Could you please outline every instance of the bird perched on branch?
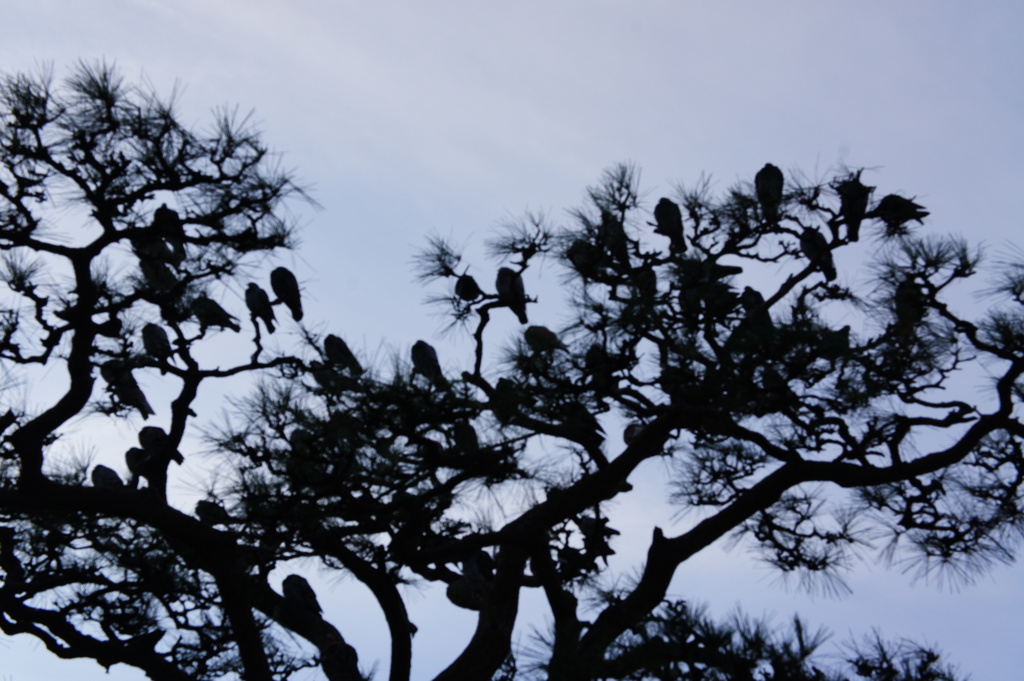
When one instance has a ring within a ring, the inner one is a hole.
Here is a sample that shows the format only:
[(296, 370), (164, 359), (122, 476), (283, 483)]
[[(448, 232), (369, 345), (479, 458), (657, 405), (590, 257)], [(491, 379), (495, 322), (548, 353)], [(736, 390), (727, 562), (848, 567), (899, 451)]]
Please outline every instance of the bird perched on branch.
[(904, 337), (911, 335), (916, 327), (923, 319), (927, 311), (927, 296), (913, 276), (906, 276), (895, 288), (893, 301), (896, 320), (896, 330)]
[(758, 291), (751, 287), (747, 286), (740, 295), (740, 303), (746, 312), (746, 322), (749, 328), (759, 331), (771, 331), (774, 327), (770, 313), (767, 308), (763, 295)]
[(800, 236), (800, 246), (803, 253), (817, 269), (824, 273), (826, 280), (833, 281), (837, 276), (832, 254), (825, 237), (816, 229), (809, 227), (805, 227)]
[(889, 194), (881, 199), (869, 216), (882, 220), (886, 226), (885, 235), (889, 237), (905, 235), (908, 231), (904, 224), (912, 220), (916, 220), (923, 225), (923, 218), (930, 214), (924, 207), (907, 198), (893, 194)]
[(199, 323), (203, 333), (208, 327), (229, 328), (236, 332), (241, 332), (241, 328), (234, 317), (225, 310), (217, 303), (205, 295), (200, 295), (191, 302), (191, 310), (193, 315)]
[(283, 579), (282, 592), (288, 606), (293, 607), (303, 612), (317, 614), (323, 612), (314, 590), (304, 578), (298, 575), (292, 574)]
[(860, 181), (861, 170), (833, 185), (840, 199), (840, 215), (847, 227), (847, 236), (850, 241), (857, 241), (859, 237), (859, 230), (861, 222), (866, 216), (867, 208), (871, 194), (875, 188), (863, 185)]
[(553, 353), (558, 350), (567, 350), (566, 346), (554, 332), (543, 326), (534, 325), (527, 328), (524, 333), (524, 337), (527, 344), (534, 353), (541, 354)]
[(145, 420), (155, 413), (132, 374), (130, 369), (122, 360), (109, 360), (100, 367), (100, 375), (108, 385), (109, 391), (121, 404), (138, 410)]
[(457, 297), (464, 301), (469, 302), (476, 300), (482, 295), (482, 291), (473, 277), (468, 274), (463, 274), (457, 279), (454, 290)]
[(779, 222), (779, 208), (783, 197), (784, 179), (782, 171), (771, 163), (767, 163), (755, 176), (755, 189), (758, 200), (761, 206), (765, 221), (772, 223)]
[(681, 253), (685, 252), (687, 248), (683, 233), (683, 224), (681, 212), (679, 205), (667, 198), (661, 198), (653, 211), (656, 222), (655, 233), (660, 234), (669, 238), (671, 248)]
[(453, 425), (452, 432), (452, 436), (455, 446), (462, 452), (466, 454), (474, 454), (479, 451), (480, 447), (478, 435), (475, 428), (468, 421), (460, 420)]
[(207, 500), (199, 500), (195, 508), (195, 516), (202, 522), (211, 526), (220, 524), (227, 525), (234, 522), (234, 518), (218, 503)]
[(110, 489), (120, 489), (124, 487), (124, 483), (116, 472), (112, 469), (103, 465), (96, 465), (91, 474), (92, 485), (97, 488)]
[(271, 287), (278, 299), (288, 307), (295, 321), (301, 321), (303, 314), (299, 285), (293, 273), (285, 267), (278, 267), (271, 272), (270, 279)]
[(575, 239), (565, 252), (565, 257), (572, 265), (575, 270), (585, 279), (594, 279), (600, 276), (606, 259), (604, 253), (594, 244), (584, 239)]
[(526, 296), (523, 281), (520, 274), (509, 268), (504, 267), (499, 269), (496, 280), (496, 288), (499, 301), (511, 309), (517, 316), (521, 324), (528, 324), (526, 309)]
[(138, 440), (144, 452), (155, 457), (167, 457), (167, 459), (174, 460), (180, 465), (184, 462), (183, 455), (176, 449), (172, 449), (170, 437), (163, 428), (155, 426), (146, 426), (139, 431)]
[(424, 341), (420, 340), (412, 346), (411, 352), (411, 356), (415, 373), (421, 374), (438, 387), (446, 387), (449, 383), (444, 376), (440, 366), (436, 351), (432, 346)]
[[(165, 364), (173, 354), (173, 350), (166, 332), (161, 326), (154, 323), (148, 323), (143, 328), (141, 333), (144, 348), (147, 354), (158, 364)], [(161, 368), (161, 373), (166, 373), (165, 369)]]
[(254, 283), (250, 283), (247, 288), (245, 295), (245, 301), (255, 325), (257, 319), (262, 320), (269, 333), (273, 333), (275, 329), (274, 322), (276, 319), (268, 294), (261, 287)]
[(349, 348), (343, 339), (330, 333), (324, 340), (324, 351), (326, 358), (330, 364), (339, 369), (348, 369), (352, 374), (357, 376), (362, 374), (364, 370), (358, 360)]

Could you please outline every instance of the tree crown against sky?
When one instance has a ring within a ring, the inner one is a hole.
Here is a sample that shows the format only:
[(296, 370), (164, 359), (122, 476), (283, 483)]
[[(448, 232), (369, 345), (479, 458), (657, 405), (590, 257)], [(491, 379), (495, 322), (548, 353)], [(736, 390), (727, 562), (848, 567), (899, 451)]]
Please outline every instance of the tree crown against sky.
[[(46, 77), (10, 76), (2, 89), (2, 244), (8, 292), (0, 353), (10, 376), (0, 491), (0, 630), (37, 636), (56, 654), (138, 667), (153, 678), (283, 677), (317, 663), (330, 679), (360, 678), (359, 658), (301, 575), (275, 576), (305, 562), (352, 576), (373, 593), (390, 628), (390, 678), (409, 678), (416, 627), (404, 604), (407, 584), (441, 584), (453, 606), (478, 612), (476, 631), (440, 679), (542, 674), (554, 678), (756, 678), (841, 678), (813, 667), (818, 639), (797, 622), (787, 636), (743, 620), (715, 625), (694, 604), (665, 598), (676, 567), (724, 536), (752, 543), (775, 568), (825, 588), (842, 588), (841, 572), (873, 547), (892, 559), (969, 575), (1010, 556), (1020, 531), (1020, 424), (1012, 417), (1020, 394), (1023, 268), (1007, 262), (990, 283), (991, 309), (968, 317), (952, 293), (976, 273), (980, 257), (962, 240), (915, 233), (927, 212), (910, 198), (874, 190), (854, 171), (820, 182), (801, 181), (768, 164), (748, 183), (715, 198), (705, 183), (645, 207), (632, 167), (610, 169), (564, 229), (537, 217), (512, 226), (490, 242), (497, 266), (473, 268), (444, 240), (433, 240), (419, 262), (422, 279), (440, 283), (438, 299), (473, 338), (473, 352), (454, 359), (421, 340), (389, 366), (365, 366), (341, 336), (304, 330), (305, 345), (280, 354), (265, 344), (276, 323), (302, 317), (301, 299), (279, 268), (268, 274), (266, 255), (292, 243), (283, 200), (303, 194), (250, 129), (225, 115), (208, 134), (187, 131), (161, 99), (123, 84), (112, 69), (81, 67), (61, 90)], [(223, 469), (193, 512), (165, 492), (201, 383), (262, 371), (258, 392), (240, 403), (238, 416), (211, 436)], [(653, 531), (642, 571), (617, 585), (602, 579), (619, 534), (612, 499), (665, 492), (630, 485), (631, 474), (650, 464), (666, 465), (672, 502), (691, 514)], [(139, 443), (125, 454), (127, 485), (113, 468), (84, 462), (68, 441), (79, 418), (138, 421)], [(930, 651), (877, 645), (852, 654), (847, 672), (870, 678), (945, 678)], [(555, 331), (531, 320), (533, 274), (540, 265), (563, 272), (573, 318)], [(522, 593), (527, 589), (544, 593), (552, 626), (528, 655), (511, 646)], [(866, 244), (873, 250), (872, 281), (849, 287), (843, 254)], [(51, 403), (15, 388), (54, 366), (65, 376)], [(979, 366), (994, 378), (978, 398), (942, 390)], [(202, 353), (242, 331), (249, 349), (228, 366)], [(524, 329), (503, 349), (490, 326), (501, 314)], [(166, 404), (152, 404), (136, 377), (175, 390)], [(243, 288), (248, 315), (225, 294)], [(79, 232), (56, 228), (73, 219)]]

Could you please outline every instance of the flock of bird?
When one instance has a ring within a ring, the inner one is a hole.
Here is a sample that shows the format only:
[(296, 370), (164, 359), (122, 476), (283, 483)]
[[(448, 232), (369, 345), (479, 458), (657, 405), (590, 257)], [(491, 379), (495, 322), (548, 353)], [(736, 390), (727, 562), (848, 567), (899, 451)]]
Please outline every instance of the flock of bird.
[[(846, 225), (848, 241), (857, 241), (862, 220), (876, 218), (885, 225), (885, 237), (904, 235), (908, 221), (922, 222), (929, 213), (911, 199), (890, 193), (869, 210), (872, 188), (861, 183), (859, 171), (832, 185), (840, 201), (837, 220), (829, 225), (838, 239), (838, 224)], [(155, 211), (151, 227), (153, 239), (134, 238), (143, 278), (154, 291), (169, 292), (179, 281), (172, 270), (185, 259), (183, 224), (177, 213), (163, 205)], [(243, 297), (258, 335), (261, 325), (272, 334), (278, 323), (274, 307), (283, 304), (296, 322), (303, 318), (300, 288), (293, 273), (281, 266), (269, 274), (274, 299), (256, 282), (249, 284)], [(132, 476), (128, 485), (134, 489), (141, 477), (152, 486), (165, 474), (168, 461), (184, 462), (181, 453), (171, 446), (170, 438), (162, 428), (148, 425), (139, 432), (139, 446), (128, 450), (125, 461)], [(459, 606), (478, 609), (493, 577), (493, 558), (482, 549), (464, 560), (462, 576), (449, 584), (449, 598)], [(113, 358), (100, 366), (100, 373), (114, 399), (147, 418), (155, 413), (133, 376), (129, 361)], [(784, 217), (785, 181), (782, 171), (769, 162), (754, 177), (754, 189), (764, 225), (775, 225)], [(324, 363), (314, 362), (311, 368), (322, 376), (360, 376), (364, 369), (342, 338), (329, 334), (324, 341)], [(528, 324), (527, 298), (521, 272), (504, 266), (498, 270), (495, 285), (497, 306), (509, 308), (523, 326)], [(800, 252), (830, 282), (838, 278), (829, 241), (819, 229), (804, 226), (798, 237)], [(660, 198), (653, 211), (655, 233), (668, 238), (670, 249), (679, 254), (687, 251), (680, 205), (668, 198)], [(926, 311), (921, 287), (909, 277), (896, 288), (894, 303), (898, 331), (906, 332), (919, 322)], [(207, 295), (201, 294), (192, 299), (187, 309), (204, 334), (210, 328), (241, 330), (238, 320)], [(582, 517), (576, 520), (584, 541), (584, 551), (572, 550), (593, 560), (611, 555), (607, 540), (617, 532), (599, 518)], [(434, 347), (420, 339), (410, 348), (413, 371), (439, 390), (449, 387)], [(176, 352), (165, 329), (157, 323), (147, 323), (140, 332), (145, 354), (165, 373)], [(304, 578), (290, 574), (281, 585), (286, 605), (301, 612), (322, 612), (314, 592)], [(543, 326), (531, 325), (524, 332), (525, 345), (537, 355), (569, 351), (557, 334)], [(772, 326), (763, 296), (748, 285), (737, 298), (747, 315), (745, 322), (753, 328)], [(684, 266), (680, 275), (711, 286), (741, 269), (712, 263), (710, 268), (698, 267), (688, 274)], [(229, 524), (236, 520), (216, 501), (198, 501), (195, 516), (208, 525)], [(485, 294), (471, 274), (458, 276), (453, 290), (460, 301), (474, 302)], [(576, 241), (565, 254), (581, 272), (594, 263), (594, 245)], [(90, 476), (96, 488), (118, 489), (126, 486), (115, 470), (98, 464)], [(628, 262), (624, 236), (618, 240), (608, 219), (600, 227), (607, 248), (619, 247)], [(600, 423), (584, 408), (590, 418), (582, 427), (603, 439)], [(642, 431), (642, 424), (633, 423), (625, 431), (627, 446)], [(498, 414), (502, 392), (496, 388), (492, 401)], [(479, 448), (474, 429), (471, 437)]]

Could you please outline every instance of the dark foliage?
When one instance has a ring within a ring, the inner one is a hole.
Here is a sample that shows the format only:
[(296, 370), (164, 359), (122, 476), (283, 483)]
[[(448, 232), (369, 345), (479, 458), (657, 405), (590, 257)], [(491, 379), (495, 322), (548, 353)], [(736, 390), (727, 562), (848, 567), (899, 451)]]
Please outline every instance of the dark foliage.
[[(694, 604), (665, 598), (677, 567), (721, 537), (751, 543), (775, 568), (816, 588), (842, 589), (842, 573), (860, 556), (881, 556), (968, 578), (993, 561), (1010, 560), (1021, 531), (1022, 429), (1012, 412), (1024, 395), (1024, 264), (1004, 267), (984, 314), (969, 319), (955, 305), (957, 285), (974, 276), (979, 257), (958, 240), (915, 236), (910, 225), (928, 213), (908, 200), (874, 207), (857, 171), (820, 185), (800, 185), (769, 163), (755, 181), (716, 199), (703, 186), (644, 207), (632, 168), (610, 170), (563, 230), (536, 216), (506, 230), (490, 246), (503, 263), (472, 277), (455, 248), (435, 238), (421, 260), (421, 277), (445, 287), (441, 300), (476, 341), (473, 355), (455, 358), (421, 340), (384, 368), (359, 359), (340, 336), (302, 331), (307, 342), (291, 358), (264, 349), (262, 334), (303, 317), (297, 279), (284, 269), (265, 275), (266, 255), (292, 244), (281, 201), (303, 195), (247, 127), (224, 116), (207, 135), (185, 130), (165, 102), (122, 84), (112, 69), (81, 67), (61, 89), (47, 77), (8, 77), (0, 88), (0, 248), (9, 291), (0, 310), (0, 360), (9, 376), (26, 381), (46, 369), (65, 378), (49, 404), (6, 390), (0, 470), (0, 631), (35, 635), (55, 654), (137, 667), (153, 679), (279, 679), (316, 664), (330, 680), (364, 678), (357, 653), (329, 620), (330, 606), (301, 575), (291, 574), (275, 590), (269, 579), (302, 559), (355, 579), (374, 594), (391, 632), (390, 678), (409, 679), (415, 631), (403, 601), (407, 584), (432, 583), (477, 617), (476, 631), (439, 679), (802, 679), (937, 680), (957, 678), (930, 649), (873, 638), (832, 660), (818, 652), (824, 635), (737, 618), (715, 624)], [(212, 439), (223, 471), (200, 503), (167, 499), (167, 480), (186, 459), (180, 448), (201, 383), (259, 371), (259, 388)], [(653, 529), (643, 568), (632, 581), (609, 590), (600, 583), (620, 536), (610, 499), (637, 493), (668, 496), (694, 520)], [(124, 459), (129, 475), (76, 461), (62, 444), (73, 420), (149, 419)], [(495, 315), (525, 325), (537, 294), (531, 275), (543, 260), (564, 271), (571, 317), (562, 327), (527, 325), (499, 362), (491, 362)], [(512, 637), (524, 588), (545, 594), (551, 625), (531, 650), (514, 650)], [(863, 230), (874, 259), (874, 281), (857, 285), (841, 266)], [(669, 460), (673, 471), (667, 489), (635, 489), (626, 479), (647, 462)], [(980, 366), (994, 379), (978, 398), (952, 397), (941, 389)], [(246, 344), (248, 356), (230, 367), (205, 366), (198, 350), (217, 343)], [(82, 210), (81, 233), (55, 233), (53, 211)], [(142, 391), (157, 382), (175, 397), (157, 402)]]

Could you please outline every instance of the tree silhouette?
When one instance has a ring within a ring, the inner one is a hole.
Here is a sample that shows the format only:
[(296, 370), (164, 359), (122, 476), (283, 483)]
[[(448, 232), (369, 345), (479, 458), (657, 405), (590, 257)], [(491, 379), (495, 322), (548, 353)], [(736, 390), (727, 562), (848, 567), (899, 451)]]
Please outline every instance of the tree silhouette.
[[(749, 543), (774, 567), (814, 588), (843, 589), (842, 575), (861, 557), (899, 560), (958, 579), (1011, 556), (1021, 533), (1022, 428), (1013, 411), (1024, 395), (1024, 262), (994, 267), (982, 314), (957, 297), (981, 260), (961, 239), (914, 234), (928, 211), (892, 193), (876, 203), (857, 170), (821, 183), (798, 181), (768, 163), (755, 179), (715, 198), (706, 182), (646, 207), (631, 166), (608, 171), (566, 228), (531, 215), (489, 243), (500, 263), (473, 276), (454, 246), (434, 238), (419, 260), (421, 278), (442, 288), (436, 299), (474, 343), (471, 355), (458, 357), (420, 340), (383, 367), (359, 359), (342, 337), (301, 328), (306, 342), (289, 357), (264, 349), (262, 333), (303, 318), (299, 284), (288, 270), (262, 274), (267, 253), (291, 245), (283, 201), (304, 195), (245, 124), (224, 115), (207, 135), (184, 130), (167, 102), (122, 83), (111, 68), (81, 66), (60, 90), (46, 77), (7, 77), (0, 92), (0, 245), (9, 293), (0, 314), (0, 353), (9, 381), (0, 468), (0, 631), (35, 635), (56, 655), (138, 667), (152, 679), (280, 679), (317, 664), (330, 680), (365, 678), (357, 652), (329, 620), (328, 604), (302, 575), (273, 576), (300, 560), (355, 579), (374, 595), (390, 631), (390, 679), (410, 679), (413, 635), (432, 622), (409, 620), (407, 585), (434, 584), (457, 607), (477, 612), (475, 631), (439, 679), (954, 679), (957, 675), (929, 648), (871, 638), (847, 650), (845, 662), (826, 669), (815, 655), (824, 638), (799, 622), (776, 631), (741, 616), (714, 623), (696, 603), (666, 597), (676, 568), (722, 537)], [(210, 436), (223, 467), (192, 512), (166, 491), (171, 462), (188, 463), (180, 448), (201, 382), (252, 372), (262, 378), (231, 419)], [(660, 495), (692, 514), (652, 531), (642, 569), (629, 580), (603, 580), (622, 533), (609, 501), (628, 495)], [(139, 423), (138, 444), (125, 452), (125, 477), (109, 466), (84, 464), (65, 444), (72, 419)], [(563, 325), (526, 325), (538, 293), (531, 275), (543, 264), (563, 272), (571, 316)], [(544, 594), (551, 624), (530, 652), (512, 646), (524, 589)], [(248, 357), (228, 368), (203, 364), (201, 348), (246, 342)], [(57, 367), (66, 379), (19, 405), (16, 387)], [(985, 392), (946, 390), (981, 367), (993, 379)], [(655, 464), (672, 470), (661, 490), (630, 475)], [(872, 258), (870, 281), (854, 281), (847, 251)], [(80, 235), (52, 229), (70, 208), (84, 210)], [(495, 348), (497, 328), (517, 328), (517, 341)], [(157, 384), (175, 396), (161, 403), (142, 389)]]

